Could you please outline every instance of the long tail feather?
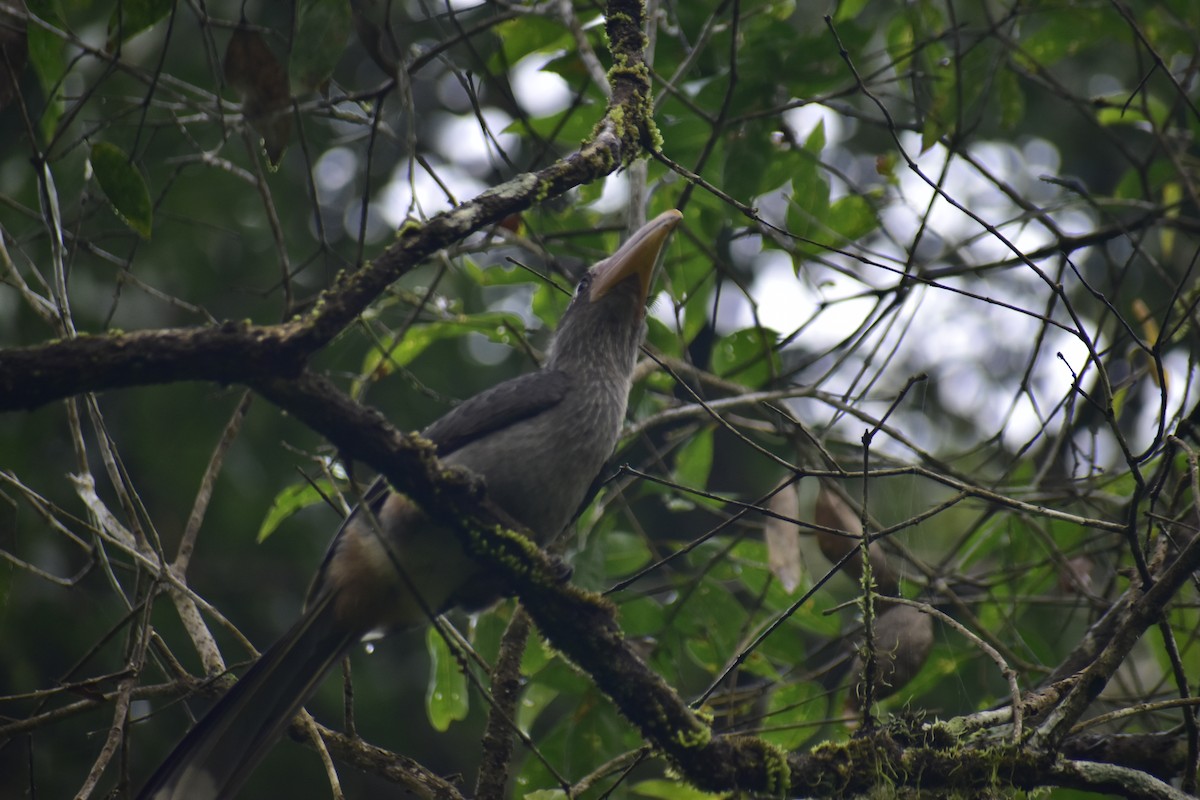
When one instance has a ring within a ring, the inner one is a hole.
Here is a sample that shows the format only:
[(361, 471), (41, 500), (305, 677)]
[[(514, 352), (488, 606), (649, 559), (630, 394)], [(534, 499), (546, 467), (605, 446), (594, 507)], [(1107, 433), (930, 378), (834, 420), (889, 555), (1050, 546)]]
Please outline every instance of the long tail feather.
[(318, 686), (324, 676), (359, 637), (357, 632), (347, 630), (334, 616), (331, 595), (327, 595), (311, 607), (281, 639), (277, 641), (181, 741), (141, 790), (138, 800), (216, 800), (233, 796)]

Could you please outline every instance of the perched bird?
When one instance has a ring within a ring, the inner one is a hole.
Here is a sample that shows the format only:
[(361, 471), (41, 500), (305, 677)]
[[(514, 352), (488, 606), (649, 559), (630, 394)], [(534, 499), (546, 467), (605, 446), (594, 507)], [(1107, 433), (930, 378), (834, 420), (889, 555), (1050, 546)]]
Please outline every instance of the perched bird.
[[(145, 800), (232, 798), (336, 661), (367, 634), (422, 625), (432, 615), (458, 604), (480, 605), (492, 600), (481, 566), (466, 555), (452, 532), (431, 522), (412, 501), (382, 486), (346, 519), (333, 540), (311, 588), (302, 617), (251, 668), (185, 737), (149, 780), (139, 796)], [(616, 253), (594, 265), (582, 278), (558, 328), (547, 360), (542, 370), (509, 380), (466, 400), (422, 431), (436, 446), (444, 464), (465, 468), (484, 480), (489, 500), (543, 543), (564, 530), (614, 448), (625, 413), (637, 351), (644, 336), (646, 304), (655, 263), (667, 237), (683, 216), (671, 209), (639, 229)]]

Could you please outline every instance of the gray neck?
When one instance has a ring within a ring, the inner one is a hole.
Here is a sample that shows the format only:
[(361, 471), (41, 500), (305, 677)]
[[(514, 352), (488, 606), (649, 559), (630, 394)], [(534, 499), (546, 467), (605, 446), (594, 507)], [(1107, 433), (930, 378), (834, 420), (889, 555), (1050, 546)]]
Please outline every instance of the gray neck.
[(638, 349), (646, 330), (643, 310), (637, 307), (637, 298), (619, 287), (610, 295), (592, 304), (577, 297), (563, 318), (551, 348), (546, 367), (566, 372), (588, 383), (599, 381), (625, 384), (632, 372)]

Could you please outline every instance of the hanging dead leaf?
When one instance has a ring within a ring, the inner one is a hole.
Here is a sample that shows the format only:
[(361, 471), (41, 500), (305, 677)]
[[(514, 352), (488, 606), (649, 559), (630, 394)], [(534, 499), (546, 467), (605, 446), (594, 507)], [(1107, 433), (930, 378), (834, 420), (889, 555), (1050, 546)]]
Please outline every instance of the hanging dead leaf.
[(518, 233), (523, 223), (521, 213), (515, 213), (507, 216), (498, 223), (498, 226), (514, 233)]
[(1161, 331), (1157, 321), (1144, 300), (1139, 297), (1132, 300), (1131, 309), (1135, 320), (1142, 329), (1142, 335), (1147, 344), (1152, 346), (1157, 344)]
[(842, 536), (828, 531), (819, 531), (817, 535), (821, 551), (831, 562), (837, 562), (858, 546), (862, 531), (860, 518), (840, 497), (822, 485), (818, 491), (814, 508), (814, 522), (823, 527), (842, 531)]
[[(822, 553), (835, 564), (859, 546), (862, 535), (862, 527), (860, 518), (841, 497), (821, 485), (816, 498), (813, 519), (817, 525), (835, 530), (841, 533), (822, 530), (817, 531), (817, 540)], [(881, 545), (873, 541), (869, 548), (870, 559), (877, 593), (893, 596), (898, 595), (899, 585), (898, 577)], [(862, 577), (862, 558), (857, 554), (846, 563), (844, 570), (855, 579)]]
[(232, 35), (226, 51), (223, 65), (225, 80), (241, 97), (245, 119), (260, 136), (269, 161), (272, 166), (278, 165), (290, 137), (291, 121), (291, 98), (287, 71), (273, 53), (260, 33), (240, 26)]
[(799, 587), (802, 574), (802, 567), (798, 524), (791, 521), (799, 517), (799, 501), (795, 486), (788, 486), (775, 494), (768, 502), (768, 509), (779, 517), (771, 516), (765, 517), (764, 536), (767, 549), (769, 569), (790, 596)]

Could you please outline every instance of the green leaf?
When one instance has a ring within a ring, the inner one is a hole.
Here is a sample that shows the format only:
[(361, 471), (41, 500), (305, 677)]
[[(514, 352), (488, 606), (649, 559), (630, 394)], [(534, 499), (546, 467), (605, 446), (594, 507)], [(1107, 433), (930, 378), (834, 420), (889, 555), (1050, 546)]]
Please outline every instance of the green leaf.
[(320, 480), (312, 484), (307, 482), (289, 485), (276, 495), (257, 533), (256, 540), (261, 543), (272, 534), (284, 520), (304, 508), (324, 502), (325, 497), (334, 494), (334, 487), (329, 480)]
[(530, 130), (543, 138), (566, 143), (577, 143), (589, 135), (595, 124), (597, 102), (585, 99), (580, 106), (568, 108), (549, 115), (533, 119), (519, 118), (510, 123), (502, 132), (523, 135)]
[(466, 679), (444, 638), (433, 626), (427, 630), (426, 641), (431, 663), (430, 677), (426, 695), (427, 714), (432, 725), (439, 732), (445, 732), (452, 722), (464, 720), (469, 710), (469, 698)]
[[(934, 693), (949, 680), (954, 680), (954, 676), (963, 674), (972, 660), (979, 658), (979, 654), (966, 649), (962, 649), (940, 644), (935, 646), (933, 651), (915, 677), (904, 685), (904, 689), (883, 700), (884, 708), (902, 708), (912, 704), (915, 698)], [(1061, 621), (1055, 621), (1052, 616), (1043, 614), (1039, 617), (1052, 625), (1056, 624), (1061, 626)], [(990, 662), (987, 668), (994, 669)], [(1061, 627), (1054, 629), (1061, 633)]]
[(819, 155), (824, 148), (826, 143), (825, 122), (823, 117), (812, 130), (806, 140), (803, 148), (815, 157)]
[(839, 0), (835, 17), (835, 21), (839, 23), (844, 21), (853, 20), (859, 16), (870, 0)]
[(517, 710), (517, 723), (522, 730), (529, 730), (552, 703), (563, 695), (558, 689), (548, 686), (543, 683), (535, 681), (530, 683), (521, 696), (520, 704)]
[(1115, 418), (1120, 418), (1124, 405), (1128, 397), (1130, 386), (1131, 385), (1127, 384), (1119, 387), (1113, 394), (1111, 402), (1112, 412)]
[(633, 787), (636, 794), (661, 800), (712, 800), (726, 796), (723, 794), (713, 794), (694, 788), (682, 781), (675, 781), (664, 779), (652, 779), (639, 782)]
[(554, 286), (543, 283), (535, 290), (532, 303), (532, 309), (536, 317), (549, 327), (555, 325), (569, 303), (570, 297)]
[(548, 16), (534, 15), (525, 15), (520, 18), (503, 22), (494, 27), (495, 37), (502, 47), (489, 59), (488, 66), (489, 70), (495, 73), (504, 73), (524, 57), (536, 51), (556, 51), (561, 50), (574, 51), (574, 43), (569, 34), (557, 20)]
[(955, 129), (956, 119), (956, 83), (953, 79), (933, 83), (936, 88), (927, 111), (922, 131), (921, 153), (925, 153), (940, 141), (942, 137)]
[(776, 149), (770, 140), (768, 128), (762, 125), (747, 125), (735, 134), (727, 144), (721, 187), (731, 196), (748, 203), (771, 187), (764, 185), (762, 179)]
[(706, 488), (713, 461), (713, 430), (707, 427), (691, 437), (676, 453), (674, 475), (676, 482), (695, 489), (702, 490)]
[(879, 221), (871, 204), (862, 195), (847, 195), (831, 205), (826, 221), (827, 226), (846, 241), (854, 241), (877, 229)]
[(1096, 114), (1097, 122), (1104, 126), (1123, 125), (1133, 125), (1148, 123), (1160, 130), (1167, 128), (1170, 124), (1171, 108), (1152, 95), (1144, 97), (1142, 103), (1136, 106), (1127, 104), (1121, 95), (1105, 98), (1096, 98), (1094, 102), (1106, 104)]
[(797, 247), (803, 252), (811, 253), (820, 252), (818, 244), (822, 240), (823, 222), (828, 213), (830, 188), (826, 179), (818, 170), (815, 161), (808, 159), (797, 161), (792, 177), (792, 193), (789, 198), (788, 213), (788, 230), (797, 240)]
[[(710, 306), (708, 299), (715, 283), (715, 277), (712, 260), (708, 255), (680, 237), (672, 245), (668, 260), (664, 263), (664, 278), (659, 285), (669, 290), (675, 303), (674, 308), (682, 306), (683, 340), (690, 343), (707, 323)], [(717, 224), (722, 228), (727, 227), (727, 219)], [(714, 232), (719, 229), (715, 226), (707, 229)]]
[(567, 800), (567, 795), (562, 789), (541, 789), (528, 792), (521, 795), (527, 800)]
[[(713, 575), (717, 578), (737, 578), (753, 596), (765, 595), (765, 607), (778, 610), (790, 608), (796, 600), (795, 596), (788, 594), (772, 576), (768, 566), (768, 555), (765, 543), (759, 540), (744, 539), (735, 545), (731, 554), (737, 560), (736, 569), (731, 563), (729, 575), (723, 576), (714, 568)], [(823, 639), (836, 638), (840, 634), (842, 623), (836, 615), (827, 615), (824, 610), (836, 604), (836, 600), (819, 593), (797, 609), (788, 617), (788, 626), (795, 626), (818, 635)], [(798, 638), (784, 628), (769, 639), (766, 646), (768, 652), (783, 654), (803, 655), (803, 646)], [(792, 658), (793, 663), (804, 660)]]
[(773, 154), (762, 179), (762, 185), (768, 190), (783, 186), (791, 180), (797, 172), (805, 168), (804, 164), (811, 163), (811, 157), (806, 153), (793, 149), (781, 149)]
[(502, 286), (540, 283), (543, 279), (537, 276), (533, 271), (514, 265), (491, 265), (487, 267), (480, 267), (473, 259), (465, 258), (462, 262), (466, 272), (475, 283), (480, 286)]
[(1087, 50), (1097, 49), (1117, 40), (1124, 32), (1121, 17), (1110, 13), (1106, 7), (1073, 4), (1056, 7), (1050, 3), (1031, 18), (1042, 23), (1040, 27), (1024, 36), (1021, 49), (1015, 54), (1019, 63), (1036, 71), (1044, 71), (1060, 60)]
[[(704, 148), (708, 147), (710, 138), (707, 126), (695, 124), (690, 111), (668, 95), (664, 95), (664, 104), (670, 111), (665, 109), (658, 126), (665, 142), (669, 142), (671, 156), (685, 163), (694, 163), (699, 157)], [(707, 163), (720, 165), (724, 163), (723, 151), (726, 139), (722, 138), (717, 141)]]
[(561, 772), (548, 772), (547, 763), (574, 770), (577, 765), (587, 770), (589, 765), (598, 765), (620, 754), (636, 748), (640, 743), (629, 724), (617, 715), (609, 702), (592, 687), (586, 687), (562, 699), (539, 723), (537, 730), (538, 756), (527, 758), (515, 781), (512, 797), (527, 798), (535, 791), (552, 791), (561, 786)]
[(518, 315), (505, 312), (486, 312), (478, 314), (424, 324), (413, 325), (399, 340), (385, 339), (382, 347), (372, 348), (365, 357), (361, 374), (376, 380), (411, 363), (432, 344), (443, 339), (460, 337), (473, 333), (484, 336), (494, 343), (513, 344), (517, 338), (515, 332), (523, 330), (523, 322)]
[(551, 656), (544, 667), (536, 673), (536, 684), (551, 689), (561, 693), (578, 696), (588, 692), (590, 685), (587, 680), (571, 664), (561, 657), (548, 645), (543, 645)]
[(668, 356), (678, 357), (683, 353), (679, 334), (656, 317), (648, 316), (646, 320), (648, 330), (646, 339), (656, 349)]
[(556, 75), (564, 79), (568, 86), (575, 88), (585, 84), (583, 105), (605, 105), (606, 97), (598, 87), (590, 81), (588, 71), (573, 48), (561, 48), (555, 51), (541, 51), (550, 54), (542, 64), (539, 71)]
[[(676, 609), (676, 630), (686, 638), (688, 652), (710, 672), (719, 669), (735, 650), (743, 632), (746, 619), (745, 609), (733, 593), (731, 588), (713, 579), (700, 578), (700, 584), (686, 599), (682, 609)], [(711, 551), (700, 552), (698, 548), (689, 555), (693, 563), (706, 564), (711, 557)]]
[(802, 745), (817, 733), (819, 726), (811, 724), (821, 720), (826, 714), (826, 693), (819, 685), (808, 682), (779, 685), (771, 694), (763, 723), (767, 729), (761, 734), (766, 740), (785, 750), (792, 750)]
[[(789, 71), (789, 60), (794, 43), (790, 42), (788, 47), (778, 46), (781, 25), (767, 14), (745, 18), (738, 30), (741, 41), (738, 56), (737, 90), (727, 97), (729, 83), (723, 78), (713, 81), (702, 89), (695, 99), (702, 107), (717, 109), (727, 106), (729, 114), (734, 116), (769, 106), (776, 95), (781, 82)], [(714, 37), (714, 44), (730, 36), (732, 32), (727, 29)], [(728, 46), (721, 42), (718, 47)]]
[(622, 576), (630, 574), (649, 562), (651, 558), (651, 552), (642, 538), (631, 533), (620, 531), (611, 531), (604, 536), (603, 547), (605, 573), (610, 576)]
[(293, 92), (299, 94), (317, 89), (330, 77), (344, 50), (353, 25), (350, 3), (346, 0), (299, 0), (296, 7), (296, 27), (288, 62), (288, 74)]
[(685, 649), (694, 662), (707, 672), (714, 674), (719, 670), (728, 657), (727, 652), (715, 646), (712, 640), (701, 638), (703, 632), (697, 632), (695, 636), (687, 638), (685, 645)]
[[(62, 81), (66, 73), (65, 42), (59, 36), (35, 23), (26, 25), (27, 54), (46, 99), (46, 106), (39, 119), (39, 128), (45, 142), (52, 140), (65, 107), (62, 95)], [(26, 5), (29, 13), (60, 29), (65, 27), (50, 0), (27, 0)]]
[(1003, 76), (1010, 73), (1005, 69), (1007, 55), (989, 43), (965, 50), (961, 55), (948, 54), (935, 60), (931, 50), (922, 51), (922, 57), (927, 66), (929, 78), (922, 85), (929, 95), (923, 129), (923, 150), (927, 150), (944, 136), (956, 136), (975, 128), (983, 116), (995, 116), (994, 108), (1001, 107), (1008, 91), (1008, 108), (1001, 108), (1001, 116), (1016, 117), (1023, 113), (1023, 98), (1014, 82), (1010, 80), (1006, 90)]
[[(769, 2), (764, 6), (763, 10), (777, 20), (784, 22), (788, 21), (795, 12), (796, 4), (795, 0), (774, 0), (774, 2)], [(862, 3), (868, 0), (861, 0)]]
[[(807, 637), (799, 635), (799, 627), (791, 625), (790, 621), (784, 626), (780, 627), (760, 645), (759, 650), (764, 656), (769, 658), (775, 663), (787, 666), (805, 663), (808, 651), (805, 645)], [(790, 609), (791, 603), (772, 604), (767, 607), (780, 611)], [(787, 598), (794, 601), (794, 595)], [(777, 580), (773, 585), (778, 585)]]
[(173, 0), (120, 0), (114, 7), (108, 23), (106, 50), (113, 53), (120, 45), (158, 23), (170, 13), (174, 4)]
[(142, 176), (123, 151), (114, 144), (101, 142), (92, 147), (90, 155), (91, 166), (99, 185), (120, 219), (144, 239), (150, 239), (152, 227), (152, 208), (148, 188)]
[(1024, 118), (1026, 106), (1025, 96), (1015, 73), (1008, 69), (1003, 69), (997, 76), (997, 96), (1000, 108), (1000, 119), (1001, 127), (1006, 130), (1013, 130)]
[(522, 657), (521, 672), (526, 675), (534, 675), (548, 666), (556, 657), (556, 653), (541, 637), (533, 636), (528, 641)]
[(896, 14), (891, 19), (886, 32), (886, 45), (889, 56), (892, 61), (892, 67), (898, 74), (902, 74), (907, 70), (912, 58), (914, 46), (914, 31), (912, 23), (905, 15)]
[(653, 636), (659, 633), (666, 623), (666, 614), (661, 604), (653, 598), (647, 597), (638, 597), (621, 604), (620, 609), (621, 629), (627, 637)]
[(757, 388), (767, 383), (778, 370), (778, 353), (773, 349), (779, 334), (766, 328), (747, 328), (728, 335), (718, 341), (712, 352), (712, 370), (722, 377), (729, 378), (752, 388)]

